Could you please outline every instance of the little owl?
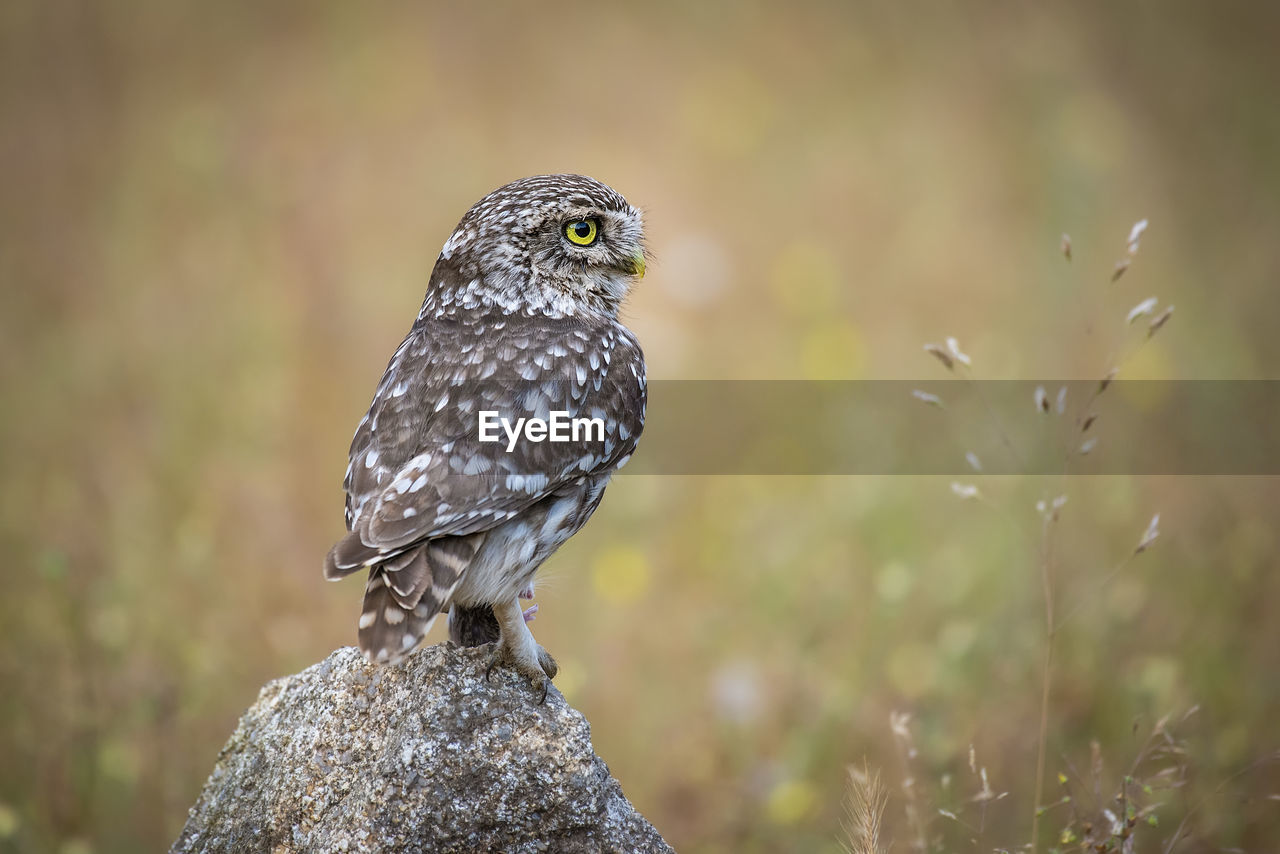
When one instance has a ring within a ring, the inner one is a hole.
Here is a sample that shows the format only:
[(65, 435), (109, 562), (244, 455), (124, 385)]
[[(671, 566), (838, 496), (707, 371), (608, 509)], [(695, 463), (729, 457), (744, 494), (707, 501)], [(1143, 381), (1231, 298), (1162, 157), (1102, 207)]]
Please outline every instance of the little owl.
[[(633, 334), (617, 320), (618, 309), (645, 268), (641, 213), (612, 188), (577, 174), (520, 179), (489, 194), (468, 211), (442, 248), (414, 325), (393, 355), (351, 443), (345, 482), (347, 535), (328, 552), (324, 576), (334, 581), (363, 568), (369, 571), (358, 632), (359, 646), (374, 663), (397, 663), (421, 641), (438, 613), (450, 608), (450, 636), (467, 646), (496, 640), (490, 663), (512, 666), (544, 694), (557, 663), (533, 640), (518, 598), (532, 596), (532, 579), (542, 563), (586, 522), (598, 505), (611, 475), (632, 455), (643, 427), (647, 387), (642, 351)], [(482, 415), (518, 426), (520, 419), (591, 419), (604, 429), (576, 431), (568, 441), (530, 427), (511, 441), (483, 436)]]

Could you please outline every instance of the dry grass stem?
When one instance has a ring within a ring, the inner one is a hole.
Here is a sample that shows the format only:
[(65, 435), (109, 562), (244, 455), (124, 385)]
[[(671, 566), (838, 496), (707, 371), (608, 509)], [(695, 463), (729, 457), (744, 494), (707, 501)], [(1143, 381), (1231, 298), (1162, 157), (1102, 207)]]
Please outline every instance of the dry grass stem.
[[(1057, 636), (1061, 629), (1137, 556), (1152, 546), (1160, 535), (1158, 514), (1152, 517), (1135, 548), (1078, 599), (1071, 595), (1063, 609), (1057, 601), (1057, 527), (1068, 499), (1065, 493), (1035, 502), (1041, 523), (1039, 542), (1034, 546), (1041, 585), (1044, 627), (1035, 772), (1030, 839), (1016, 849), (1038, 854), (1042, 842), (1051, 844), (1051, 851), (1088, 851), (1097, 854), (1134, 854), (1137, 832), (1157, 824), (1157, 811), (1165, 806), (1161, 793), (1187, 785), (1187, 751), (1174, 736), (1168, 718), (1158, 721), (1126, 773), (1113, 785), (1103, 783), (1102, 747), (1094, 741), (1090, 765), (1092, 792), (1082, 791), (1089, 783), (1071, 768), (1078, 785), (1064, 772), (1056, 775), (1060, 792), (1045, 803), (1051, 708), (1058, 654)], [(905, 713), (894, 713), (890, 722), (903, 759), (902, 794), (910, 837), (906, 847), (913, 851), (948, 850), (949, 839), (964, 828), (975, 851), (991, 850), (984, 839), (987, 806), (1003, 799), (1008, 793), (994, 791), (971, 745), (967, 762), (979, 788), (964, 799), (951, 796), (951, 775), (943, 774), (940, 794), (934, 794), (913, 769), (916, 751)], [(851, 769), (850, 816), (854, 824), (846, 828), (853, 852), (878, 851), (879, 817), (884, 808), (878, 779)], [(1112, 352), (1108, 368), (1091, 395), (1083, 395), (1071, 412), (1079, 431), (1074, 448), (1069, 433), (1064, 444), (1064, 483), (1076, 457), (1089, 455), (1097, 447), (1096, 412), (1090, 411), (1117, 377), (1124, 359)], [(928, 344), (923, 349), (970, 383), (997, 429), (1000, 425), (969, 368), (971, 360), (949, 336), (944, 345)], [(1129, 331), (1140, 318), (1149, 318), (1147, 340), (1172, 316), (1172, 305), (1160, 310), (1158, 298), (1149, 296), (1128, 310), (1120, 337), (1139, 349), (1145, 344)], [(1042, 384), (1034, 389), (1033, 401), (1037, 414), (1068, 415), (1068, 386), (1062, 384), (1052, 395)], [(1148, 224), (1145, 219), (1133, 224), (1124, 255), (1116, 265), (1111, 281), (1123, 275), (1135, 257)], [(949, 488), (957, 498), (991, 504), (975, 484), (952, 481)], [(963, 451), (970, 469), (982, 473), (982, 462), (973, 450)], [(942, 407), (938, 396), (918, 390), (912, 393), (923, 402)], [(1016, 530), (1034, 544), (1034, 531), (1010, 517)], [(1070, 237), (1064, 233), (1061, 248), (1069, 262), (1072, 252)], [(1016, 461), (1019, 455), (1002, 428), (1000, 437)], [(1056, 820), (1051, 830), (1040, 822), (1052, 812)], [(1176, 845), (1184, 830), (1180, 825), (1171, 844)], [(929, 824), (937, 815), (950, 823)], [(858, 829), (866, 821), (869, 832)]]
[(1040, 717), (1038, 730), (1036, 775), (1034, 784), (1033, 815), (1031, 831), (1030, 850), (1034, 854), (1038, 851), (1039, 836), (1040, 808), (1042, 801), (1048, 731), (1048, 718), (1055, 634), (1054, 597), (1052, 578), (1052, 533), (1057, 515), (1044, 517), (1042, 522), (1039, 560), (1044, 605), (1045, 635), (1042, 676)]
[(901, 757), (903, 779), (901, 785), (907, 822), (913, 836), (910, 845), (912, 850), (923, 853), (928, 850), (927, 840), (928, 836), (927, 825), (923, 812), (922, 797), (919, 792), (912, 769), (914, 761), (918, 754), (909, 726), (910, 720), (909, 713), (893, 711), (890, 715), (890, 726)]

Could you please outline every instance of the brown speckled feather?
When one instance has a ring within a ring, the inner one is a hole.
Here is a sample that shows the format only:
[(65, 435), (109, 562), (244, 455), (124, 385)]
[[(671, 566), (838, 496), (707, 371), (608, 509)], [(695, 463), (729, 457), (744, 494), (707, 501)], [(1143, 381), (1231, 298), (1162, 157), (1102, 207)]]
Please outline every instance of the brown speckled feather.
[[(500, 603), (531, 579), (539, 564), (584, 523), (599, 502), (609, 475), (631, 457), (643, 428), (646, 386), (643, 356), (634, 336), (616, 320), (617, 307), (643, 263), (639, 214), (614, 191), (589, 178), (560, 175), (526, 179), (495, 191), (470, 210), (443, 248), (416, 322), (393, 356), (351, 444), (345, 485), (347, 534), (328, 552), (324, 575), (333, 580), (367, 567), (369, 574), (359, 632), (360, 646), (375, 660), (396, 661), (421, 640), (432, 620), (457, 595), (468, 608)], [(498, 419), (549, 418), (552, 412), (603, 422), (603, 434), (566, 442), (520, 441), (512, 448), (499, 428), (496, 442), (480, 441), (480, 412), (495, 412)], [(567, 240), (563, 223), (591, 219), (600, 237), (588, 247)]]

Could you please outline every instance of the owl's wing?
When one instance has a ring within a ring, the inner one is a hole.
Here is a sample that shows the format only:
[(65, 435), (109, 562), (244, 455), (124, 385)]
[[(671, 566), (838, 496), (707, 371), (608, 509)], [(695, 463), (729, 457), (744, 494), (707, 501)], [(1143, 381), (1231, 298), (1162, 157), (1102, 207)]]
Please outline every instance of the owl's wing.
[[(631, 333), (615, 321), (488, 314), (453, 320), (425, 319), (418, 324), (394, 356), (352, 445), (347, 481), (349, 535), (334, 547), (326, 564), (326, 576), (337, 577), (402, 552), (421, 541), (444, 536), (464, 536), (489, 530), (582, 476), (610, 472), (622, 465), (635, 449), (643, 425), (646, 390), (642, 352)], [(532, 441), (522, 436), (512, 444), (496, 419), (549, 418), (555, 411), (569, 424), (575, 419), (595, 419), (567, 441)], [(488, 434), (498, 441), (481, 441), (480, 413), (496, 413)]]

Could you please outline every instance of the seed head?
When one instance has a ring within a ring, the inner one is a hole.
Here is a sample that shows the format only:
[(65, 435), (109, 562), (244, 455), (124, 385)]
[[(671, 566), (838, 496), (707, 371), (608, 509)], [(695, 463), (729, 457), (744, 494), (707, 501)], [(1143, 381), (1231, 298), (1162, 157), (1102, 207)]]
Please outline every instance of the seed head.
[(932, 355), (936, 358), (950, 371), (954, 371), (954, 362), (950, 354), (939, 345), (932, 343), (924, 344), (924, 350)]
[(1174, 305), (1169, 305), (1159, 315), (1152, 319), (1149, 326), (1148, 333), (1148, 338), (1152, 337), (1161, 328), (1168, 322), (1174, 310)]
[(1150, 314), (1154, 309), (1158, 303), (1157, 297), (1150, 297), (1135, 305), (1129, 312), (1126, 319), (1128, 324), (1132, 324), (1137, 318)]
[(1117, 262), (1111, 274), (1111, 282), (1115, 282), (1121, 278), (1130, 265), (1130, 257), (1126, 256)]
[(1134, 552), (1135, 555), (1143, 552), (1154, 543), (1159, 536), (1159, 526), (1160, 514), (1156, 513), (1152, 518)]
[(971, 358), (960, 350), (957, 339), (953, 337), (947, 337), (946, 344), (948, 349), (955, 360), (969, 367), (971, 363)]
[(1130, 256), (1136, 255), (1139, 247), (1140, 240), (1148, 225), (1148, 220), (1144, 218), (1133, 225), (1130, 232), (1127, 242), (1127, 251)]
[(1035, 389), (1034, 396), (1034, 402), (1037, 410), (1042, 413), (1047, 413), (1051, 410), (1048, 396), (1043, 386), (1039, 386)]
[(937, 395), (916, 389), (912, 391), (913, 397), (927, 404), (941, 409), (945, 409), (943, 402)]

